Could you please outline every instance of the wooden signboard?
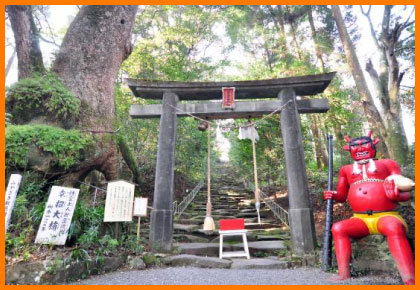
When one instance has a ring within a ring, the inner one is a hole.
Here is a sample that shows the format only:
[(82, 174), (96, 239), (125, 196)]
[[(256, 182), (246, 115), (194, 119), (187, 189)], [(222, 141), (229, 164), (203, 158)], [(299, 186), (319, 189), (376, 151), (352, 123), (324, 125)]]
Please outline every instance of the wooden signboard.
[(140, 235), (140, 229), (141, 217), (143, 216), (147, 216), (147, 209), (148, 199), (146, 198), (135, 198), (135, 200), (133, 216), (137, 216), (138, 217), (137, 236), (139, 239)]
[(134, 191), (135, 185), (131, 183), (121, 180), (108, 183), (106, 201), (105, 205), (104, 222), (132, 222), (133, 210)]
[(6, 190), (5, 199), (5, 232), (7, 232), (10, 221), (12, 211), (14, 207), (15, 202), (17, 193), (22, 179), (22, 176), (18, 174), (12, 174), (9, 180), (9, 182)]
[(147, 216), (147, 207), (148, 199), (146, 198), (135, 198), (135, 200), (133, 216)]
[(46, 244), (64, 245), (66, 240), (79, 193), (79, 189), (56, 186), (53, 186), (50, 193), (44, 212), (42, 220), (36, 238), (35, 243)]

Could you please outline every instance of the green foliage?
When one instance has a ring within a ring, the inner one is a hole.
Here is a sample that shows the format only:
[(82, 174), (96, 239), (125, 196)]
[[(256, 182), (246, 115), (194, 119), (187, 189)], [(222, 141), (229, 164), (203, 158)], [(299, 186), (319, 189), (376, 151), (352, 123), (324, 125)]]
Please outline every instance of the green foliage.
[(82, 198), (77, 204), (74, 212), (72, 222), (70, 227), (68, 240), (74, 237), (83, 247), (88, 248), (96, 244), (100, 231), (100, 227), (102, 226), (104, 213), (104, 205), (90, 206), (87, 201), (83, 201)]
[[(194, 118), (183, 118), (178, 120), (178, 130), (177, 134), (183, 138), (177, 138), (176, 144), (175, 159), (176, 173), (189, 177), (190, 181), (196, 183), (204, 178), (207, 154), (207, 138), (208, 130), (204, 132), (197, 129), (198, 123)], [(213, 135), (212, 138), (212, 148), (214, 152), (215, 139), (214, 128), (212, 128)]]
[(37, 247), (32, 243), (31, 238), (34, 232), (32, 225), (20, 229), (19, 233), (15, 233), (11, 232), (6, 233), (5, 246), (5, 251), (7, 255), (12, 256), (20, 260), (26, 261), (30, 259), (31, 255), (37, 251)]
[(67, 123), (76, 119), (79, 114), (80, 100), (70, 93), (63, 83), (53, 74), (50, 73), (42, 76), (40, 74), (30, 78), (23, 79), (16, 83), (7, 89), (6, 106), (8, 110), (13, 114), (14, 119), (19, 123), (24, 123), (38, 116), (45, 116), (56, 121), (64, 121)]
[(12, 118), (12, 114), (6, 112), (5, 115), (5, 126), (10, 125), (12, 124), (11, 120)]
[(114, 239), (109, 235), (105, 235), (99, 239), (98, 238), (98, 242), (101, 248), (102, 248), (102, 252), (106, 255), (108, 255), (114, 251), (119, 244), (118, 240)]
[(22, 182), (19, 189), (19, 196), (24, 196), (27, 201), (32, 204), (42, 201), (47, 195), (46, 189), (47, 181), (41, 175), (31, 171), (28, 171), (23, 175)]
[(161, 259), (154, 254), (155, 253), (148, 252), (143, 255), (143, 257), (142, 257), (144, 262), (147, 267), (153, 266), (157, 266), (161, 264), (162, 263)]
[(44, 125), (9, 125), (5, 131), (5, 143), (6, 165), (9, 169), (18, 168), (26, 168), (30, 150), (38, 149), (51, 156), (51, 162), (50, 166), (56, 166), (66, 170), (81, 160), (83, 150), (86, 150), (88, 146), (92, 142), (90, 136), (83, 134), (76, 130), (66, 130), (56, 127)]
[[(279, 121), (279, 116), (274, 116), (258, 122), (257, 129), (260, 140), (256, 142), (256, 152), (259, 181), (261, 186), (275, 186), (279, 187), (286, 184), (285, 177), (285, 163)], [(249, 181), (253, 181), (253, 166), (252, 147), (251, 140), (247, 139), (243, 140), (238, 140), (238, 130), (233, 130), (227, 135), (231, 144), (231, 148), (229, 154), (230, 161), (234, 165), (241, 177)], [(235, 121), (236, 125), (244, 124), (244, 120)]]
[(86, 263), (90, 260), (90, 256), (87, 250), (81, 247), (79, 247), (77, 246), (71, 250), (71, 254), (70, 255), (71, 259), (77, 263), (82, 262), (86, 262)]
[(86, 248), (87, 249), (92, 246), (97, 242), (99, 233), (99, 227), (97, 226), (91, 226), (90, 228), (86, 229), (85, 233), (82, 234), (77, 240), (79, 244), (80, 244), (82, 248)]
[(33, 172), (27, 171), (23, 176), (18, 195), (17, 195), (8, 230), (6, 237), (6, 254), (16, 258), (25, 260), (29, 259), (31, 255), (37, 251), (37, 246), (32, 243), (41, 220), (45, 206), (45, 198), (47, 194), (45, 187), (46, 183), (39, 175)]
[[(407, 177), (413, 180), (414, 182), (415, 178), (415, 143), (414, 143), (409, 146), (409, 152), (407, 153), (407, 157), (408, 163), (405, 165), (401, 166), (401, 169), (402, 175)], [(411, 192), (414, 194), (414, 191)]]
[(122, 68), (129, 76), (144, 79), (174, 80), (181, 81), (204, 79), (211, 79), (219, 64), (214, 64), (211, 57), (205, 53), (206, 47), (213, 46), (220, 41), (213, 29), (220, 17), (219, 11), (221, 7), (213, 6), (180, 5), (182, 6), (143, 6), (134, 27), (134, 33), (138, 35), (141, 39), (135, 47), (131, 55), (123, 64)]

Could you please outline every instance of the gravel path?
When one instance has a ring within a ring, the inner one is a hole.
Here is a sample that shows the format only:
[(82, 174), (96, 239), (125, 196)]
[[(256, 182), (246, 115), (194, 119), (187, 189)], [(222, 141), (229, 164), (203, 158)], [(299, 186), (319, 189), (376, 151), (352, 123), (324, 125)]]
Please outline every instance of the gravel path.
[(329, 280), (332, 274), (323, 272), (319, 269), (311, 268), (304, 268), (280, 270), (264, 270), (260, 269), (248, 270), (220, 269), (186, 268), (178, 267), (176, 268), (158, 268), (139, 271), (119, 271), (94, 277), (71, 284), (74, 285), (400, 285), (400, 280), (387, 276), (365, 276), (338, 282), (333, 282)]

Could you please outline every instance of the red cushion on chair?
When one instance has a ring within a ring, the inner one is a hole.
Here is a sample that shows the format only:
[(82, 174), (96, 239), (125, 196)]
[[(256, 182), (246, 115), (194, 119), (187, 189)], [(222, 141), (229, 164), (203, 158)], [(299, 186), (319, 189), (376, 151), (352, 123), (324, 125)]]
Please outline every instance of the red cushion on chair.
[(220, 229), (221, 231), (230, 230), (240, 230), (245, 228), (244, 220), (243, 218), (240, 218), (236, 219), (225, 219), (219, 220)]

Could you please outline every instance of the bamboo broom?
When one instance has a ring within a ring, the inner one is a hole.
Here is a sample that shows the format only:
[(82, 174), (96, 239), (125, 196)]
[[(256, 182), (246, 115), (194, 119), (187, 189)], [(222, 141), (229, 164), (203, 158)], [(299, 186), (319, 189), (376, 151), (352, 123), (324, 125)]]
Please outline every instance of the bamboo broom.
[(214, 231), (215, 229), (215, 224), (213, 219), (211, 215), (212, 208), (211, 201), (211, 191), (210, 193), (211, 185), (211, 180), (210, 153), (211, 155), (210, 147), (211, 127), (209, 123), (208, 126), (208, 137), (207, 168), (207, 199), (206, 212), (206, 216), (204, 221), (203, 230), (208, 231)]

